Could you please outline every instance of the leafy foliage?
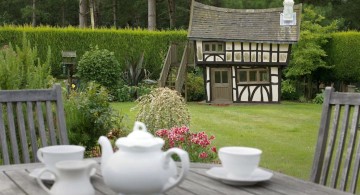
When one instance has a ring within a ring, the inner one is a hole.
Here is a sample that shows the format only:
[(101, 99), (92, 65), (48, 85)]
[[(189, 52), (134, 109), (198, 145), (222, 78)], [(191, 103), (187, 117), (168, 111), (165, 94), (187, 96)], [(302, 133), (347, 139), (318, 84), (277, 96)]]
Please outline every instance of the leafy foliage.
[(205, 99), (205, 95), (204, 84), (203, 76), (198, 73), (191, 72), (187, 74), (187, 78), (186, 82), (187, 88), (187, 95), (188, 95), (187, 99), (190, 101), (198, 101), (203, 100)]
[(125, 132), (122, 124), (123, 118), (120, 114), (115, 112), (110, 106), (108, 99), (108, 93), (106, 89), (98, 84), (90, 82), (84, 91), (76, 92), (78, 91), (72, 91), (69, 96), (64, 103), (65, 107), (66, 119), (69, 139), (71, 144), (78, 144), (86, 146), (87, 150), (91, 150), (97, 143), (98, 138), (102, 135), (107, 135), (111, 131), (116, 131)]
[(313, 94), (312, 90), (314, 81), (320, 82), (321, 77), (318, 77), (319, 73), (318, 72), (332, 68), (333, 67), (324, 60), (327, 55), (324, 49), (326, 45), (331, 37), (332, 32), (336, 31), (337, 27), (337, 21), (333, 21), (331, 24), (327, 25), (323, 24), (324, 17), (316, 12), (313, 7), (306, 7), (302, 15), (301, 28), (300, 39), (297, 45), (294, 45), (289, 66), (285, 70), (285, 75), (287, 79), (294, 79), (299, 81), (303, 80), (306, 85), (305, 89), (301, 93), (307, 99), (311, 99)]
[(305, 8), (302, 16), (301, 29), (300, 39), (297, 45), (295, 45), (292, 54), (292, 59), (288, 68), (286, 72), (286, 77), (297, 77), (301, 76), (310, 75), (316, 70), (320, 68), (330, 68), (331, 66), (326, 63), (324, 59), (327, 55), (323, 48), (331, 37), (331, 32), (335, 31), (337, 27), (335, 21), (329, 25), (325, 26), (320, 23), (324, 20), (324, 17), (316, 13), (311, 7)]
[(14, 44), (20, 45), (22, 41), (22, 36), (24, 32), (29, 40), (37, 43), (38, 53), (39, 58), (43, 61), (46, 59), (48, 46), (51, 47), (53, 55), (51, 61), (53, 75), (58, 76), (62, 74), (62, 68), (61, 64), (62, 60), (61, 51), (75, 51), (80, 58), (86, 51), (89, 51), (89, 45), (97, 45), (99, 48), (114, 51), (114, 56), (120, 64), (123, 70), (126, 70), (126, 63), (129, 61), (137, 63), (140, 55), (144, 51), (143, 67), (153, 74), (151, 74), (152, 79), (158, 79), (160, 74), (163, 62), (165, 56), (170, 42), (182, 42), (186, 41), (186, 31), (182, 30), (162, 31), (154, 31), (150, 32), (142, 29), (82, 29), (71, 27), (62, 28), (45, 26), (34, 28), (27, 26), (5, 26), (0, 28), (0, 45), (6, 44), (10, 41)]
[(0, 89), (6, 90), (9, 89), (42, 88), (47, 88), (51, 80), (52, 80), (50, 63), (51, 55), (51, 50), (48, 46), (46, 59), (43, 64), (38, 56), (37, 47), (32, 47), (25, 35), (23, 35), (21, 47), (17, 46), (13, 47), (11, 43), (3, 47), (0, 51)]
[(342, 32), (334, 33), (331, 40), (328, 48), (329, 54), (328, 62), (334, 64), (334, 74), (337, 80), (343, 81), (347, 83), (355, 82), (359, 82), (360, 80), (360, 32), (348, 31), (350, 32)]
[(132, 109), (138, 110), (136, 120), (145, 123), (149, 131), (153, 133), (157, 130), (162, 129), (169, 129), (176, 126), (188, 126), (190, 122), (190, 115), (185, 103), (184, 98), (175, 91), (168, 88), (155, 88), (150, 94), (142, 96), (136, 101), (137, 105)]
[(78, 64), (77, 70), (80, 78), (85, 82), (94, 81), (108, 88), (109, 89), (113, 89), (116, 85), (119, 79), (121, 68), (113, 53), (105, 49), (99, 49), (97, 46), (86, 52), (81, 58)]
[(296, 86), (295, 82), (290, 80), (283, 80), (281, 84), (281, 99), (284, 100), (298, 100), (299, 98), (299, 94), (297, 93)]

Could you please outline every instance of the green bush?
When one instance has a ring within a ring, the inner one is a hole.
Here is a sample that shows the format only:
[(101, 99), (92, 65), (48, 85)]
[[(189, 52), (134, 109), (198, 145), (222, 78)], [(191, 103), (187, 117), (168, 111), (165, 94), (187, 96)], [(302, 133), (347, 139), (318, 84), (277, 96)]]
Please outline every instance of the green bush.
[(125, 84), (121, 85), (116, 89), (115, 100), (121, 102), (127, 102), (134, 101), (139, 97), (149, 94), (155, 87), (154, 85), (150, 85), (142, 83), (140, 84), (137, 85), (139, 86), (130, 86)]
[(315, 97), (312, 101), (313, 103), (318, 104), (322, 104), (324, 100), (324, 91), (322, 91), (322, 93), (315, 94), (317, 95)]
[(81, 58), (78, 64), (77, 71), (79, 76), (82, 81), (87, 82), (94, 81), (110, 89), (114, 89), (117, 84), (119, 80), (121, 68), (113, 53), (105, 49), (99, 49), (97, 46), (86, 52)]
[(299, 96), (300, 96), (297, 92), (295, 82), (290, 80), (283, 80), (281, 84), (281, 99), (284, 100), (299, 100)]
[(198, 73), (196, 73), (190, 72), (189, 74), (188, 72), (186, 84), (187, 86), (187, 100), (190, 101), (200, 101), (205, 99), (205, 93), (203, 76)]
[(0, 89), (6, 90), (11, 89), (21, 89), (30, 88), (34, 89), (39, 88), (49, 88), (49, 82), (53, 79), (51, 75), (50, 61), (51, 57), (51, 49), (47, 47), (47, 56), (45, 62), (42, 63), (38, 55), (37, 51), (37, 47), (32, 47), (30, 41), (29, 42), (24, 34), (22, 41), (21, 46), (17, 46), (13, 47), (11, 43), (0, 50)]
[(332, 34), (332, 38), (329, 43), (328, 47), (328, 53), (329, 57), (328, 58), (329, 64), (334, 65), (334, 72), (336, 80), (343, 81), (347, 83), (358, 82), (360, 81), (360, 32), (350, 31), (346, 32), (340, 32)]
[(86, 146), (88, 152), (96, 146), (98, 138), (102, 135), (107, 135), (111, 131), (119, 130), (124, 133), (123, 121), (123, 117), (112, 109), (108, 100), (109, 96), (107, 90), (103, 87), (91, 81), (84, 90), (79, 92), (73, 90), (65, 101), (64, 105), (65, 105), (66, 120), (69, 138), (71, 144), (77, 144)]
[(150, 94), (141, 96), (137, 101), (137, 105), (133, 109), (138, 111), (136, 118), (136, 120), (143, 122), (147, 127), (149, 131), (153, 133), (157, 130), (162, 129), (169, 129), (176, 126), (188, 126), (190, 123), (190, 115), (183, 97), (174, 90), (167, 88), (155, 88)]

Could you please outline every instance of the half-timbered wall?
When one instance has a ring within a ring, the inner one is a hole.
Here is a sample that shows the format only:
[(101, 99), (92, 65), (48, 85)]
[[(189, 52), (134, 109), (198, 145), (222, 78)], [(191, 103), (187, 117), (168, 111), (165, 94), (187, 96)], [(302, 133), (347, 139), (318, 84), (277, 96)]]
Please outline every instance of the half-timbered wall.
[[(242, 66), (232, 65), (231, 68), (231, 75), (232, 97), (232, 101), (236, 103), (247, 102), (279, 102), (280, 91), (279, 90), (280, 85), (279, 81), (280, 73), (280, 66), (267, 66), (265, 67), (268, 71), (268, 81), (264, 82), (256, 83), (238, 83), (239, 75), (237, 74), (238, 70), (244, 70), (252, 66)], [(211, 97), (212, 93), (211, 78), (211, 70), (212, 68), (216, 69), (216, 67), (206, 66), (204, 70), (205, 83), (207, 102), (211, 102), (212, 101)], [(259, 66), (263, 68), (264, 66)], [(256, 68), (255, 66), (251, 68)]]
[[(255, 63), (274, 64), (272, 65), (279, 64), (286, 65), (289, 59), (290, 45), (288, 44), (266, 43), (242, 42), (216, 42), (220, 44), (224, 44), (224, 47), (222, 51), (216, 51), (218, 52), (210, 51), (211, 52), (205, 51), (204, 45), (208, 42), (204, 41), (196, 41), (196, 54), (198, 63), (215, 62), (220, 63)], [(209, 42), (212, 43), (217, 43), (215, 42)]]

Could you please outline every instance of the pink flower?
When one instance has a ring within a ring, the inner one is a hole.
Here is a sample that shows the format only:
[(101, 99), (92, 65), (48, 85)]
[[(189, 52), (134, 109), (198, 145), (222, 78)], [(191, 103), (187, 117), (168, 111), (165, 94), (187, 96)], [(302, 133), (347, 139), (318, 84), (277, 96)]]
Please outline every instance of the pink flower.
[(210, 149), (215, 153), (217, 153), (217, 150), (215, 146)]
[(203, 159), (208, 157), (208, 154), (205, 152), (203, 152), (199, 154), (199, 158)]

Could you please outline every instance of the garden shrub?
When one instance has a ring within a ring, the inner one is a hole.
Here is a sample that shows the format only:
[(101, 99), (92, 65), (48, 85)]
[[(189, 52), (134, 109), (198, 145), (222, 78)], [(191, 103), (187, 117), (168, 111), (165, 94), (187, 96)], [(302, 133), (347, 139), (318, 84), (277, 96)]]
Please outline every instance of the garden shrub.
[(321, 92), (323, 93), (317, 93), (315, 97), (312, 101), (313, 103), (318, 104), (322, 104), (324, 100), (324, 91)]
[(284, 100), (297, 100), (299, 99), (299, 95), (296, 90), (295, 83), (293, 81), (289, 80), (283, 80), (281, 84), (281, 99)]
[(116, 101), (122, 102), (126, 102), (135, 101), (137, 98), (150, 93), (152, 89), (156, 88), (155, 87), (154, 85), (144, 84), (146, 83), (141, 83), (136, 86), (131, 86), (124, 84), (117, 88), (116, 91), (115, 97)]
[(50, 58), (51, 60), (51, 50), (48, 46), (46, 61), (42, 63), (38, 55), (37, 51), (37, 47), (32, 47), (30, 41), (29, 42), (24, 34), (21, 46), (14, 46), (10, 43), (2, 48), (0, 51), (0, 89), (4, 90), (15, 89), (26, 89), (49, 88), (49, 82), (53, 79), (51, 75)]
[(190, 101), (200, 101), (205, 99), (205, 93), (203, 76), (192, 72), (190, 72), (189, 74), (188, 72), (186, 84), (187, 86), (187, 100)]
[(83, 91), (72, 91), (69, 96), (65, 101), (65, 109), (67, 126), (69, 138), (71, 144), (77, 144), (86, 146), (88, 152), (97, 144), (98, 138), (102, 135), (107, 135), (111, 131), (125, 133), (125, 129), (123, 126), (123, 117), (112, 109), (108, 100), (109, 95), (105, 87), (102, 86), (91, 81)]
[(136, 120), (143, 122), (147, 127), (150, 132), (155, 133), (156, 130), (163, 129), (169, 129), (176, 126), (188, 126), (190, 122), (190, 115), (183, 97), (177, 92), (168, 88), (156, 88), (149, 93), (149, 94), (141, 96), (137, 101), (137, 105), (132, 110), (138, 110)]
[(114, 53), (109, 51), (106, 49), (100, 49), (96, 46), (91, 48), (91, 50), (86, 52), (81, 58), (78, 64), (77, 72), (81, 80), (85, 82), (94, 81), (106, 87), (110, 90), (114, 89), (117, 85), (120, 76), (121, 68), (117, 60), (114, 55)]

